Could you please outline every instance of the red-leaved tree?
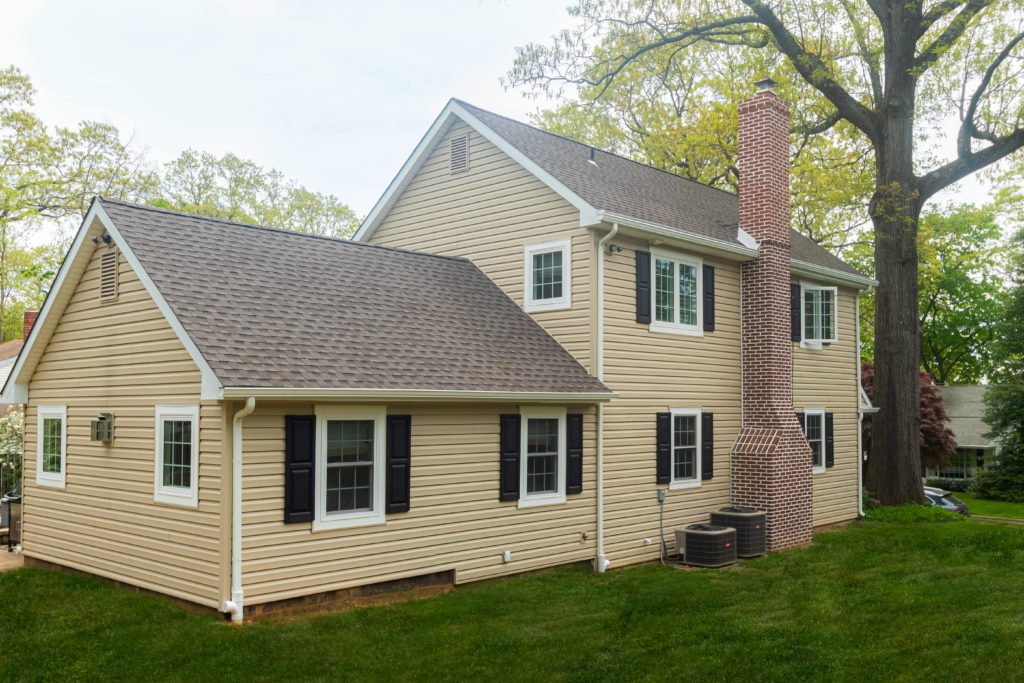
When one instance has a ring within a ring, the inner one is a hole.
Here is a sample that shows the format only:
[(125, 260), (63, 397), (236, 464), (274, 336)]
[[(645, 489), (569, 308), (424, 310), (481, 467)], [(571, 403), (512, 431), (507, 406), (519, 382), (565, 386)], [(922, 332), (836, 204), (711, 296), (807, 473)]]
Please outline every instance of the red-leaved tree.
[[(919, 432), (922, 467), (938, 468), (949, 465), (951, 456), (955, 453), (957, 444), (953, 433), (948, 426), (949, 418), (937, 386), (929, 373), (920, 370), (919, 377), (920, 403), (919, 408), (920, 432)], [(874, 384), (875, 371), (873, 363), (866, 363), (861, 366), (861, 382), (870, 400), (875, 401)], [(870, 451), (872, 424), (870, 414), (863, 420), (863, 431), (864, 447)]]

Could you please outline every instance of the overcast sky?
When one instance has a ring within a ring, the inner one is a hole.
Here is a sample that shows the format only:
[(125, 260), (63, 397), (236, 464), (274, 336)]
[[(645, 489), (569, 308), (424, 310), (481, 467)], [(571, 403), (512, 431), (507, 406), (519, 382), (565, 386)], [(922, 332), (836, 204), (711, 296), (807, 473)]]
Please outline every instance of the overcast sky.
[[(310, 189), (335, 194), (361, 215), (367, 213), (448, 99), (453, 96), (522, 120), (538, 103), (503, 89), (498, 79), (511, 67), (516, 45), (545, 40), (570, 23), (565, 0), (389, 0), (330, 2), (271, 0), (84, 1), (0, 0), (0, 65), (14, 64), (30, 75), (37, 90), (37, 111), (47, 123), (69, 125), (85, 118), (110, 122), (148, 148), (151, 159), (166, 163), (188, 147), (220, 154), (230, 151), (285, 173)], [(984, 194), (973, 182), (956, 194), (959, 199), (984, 201)]]

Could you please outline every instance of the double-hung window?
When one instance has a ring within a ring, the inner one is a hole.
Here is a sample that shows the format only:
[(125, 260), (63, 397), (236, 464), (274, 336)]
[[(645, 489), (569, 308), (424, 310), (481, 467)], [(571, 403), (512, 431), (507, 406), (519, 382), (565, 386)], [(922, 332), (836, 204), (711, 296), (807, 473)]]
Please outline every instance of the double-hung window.
[(520, 507), (564, 502), (566, 494), (565, 482), (566, 462), (566, 412), (562, 410), (531, 409), (522, 411), (521, 429), (520, 484)]
[(537, 244), (525, 247), (525, 256), (524, 307), (527, 312), (535, 312), (567, 309), (571, 307), (571, 239)]
[(37, 447), (36, 480), (38, 485), (64, 489), (65, 485), (66, 453), (66, 406), (39, 406), (37, 410)]
[(701, 411), (696, 409), (672, 409), (671, 464), (671, 479), (670, 488), (683, 488), (699, 486), (701, 481), (701, 456), (700, 452), (701, 436)]
[(383, 523), (385, 512), (385, 474), (384, 470), (386, 409), (382, 407), (363, 407), (323, 406), (317, 408), (316, 473), (316, 505), (314, 530), (349, 527)]
[(809, 346), (817, 346), (836, 342), (836, 312), (837, 288), (814, 285), (805, 283), (801, 285), (803, 314), (802, 341)]
[(701, 261), (695, 258), (662, 252), (653, 252), (652, 257), (652, 278), (653, 316), (650, 330), (685, 334), (702, 335), (702, 302)]
[(155, 410), (156, 438), (155, 501), (192, 507), (198, 507), (199, 433), (199, 406), (158, 405)]
[(811, 450), (812, 467), (815, 472), (824, 471), (826, 467), (825, 456), (825, 411), (821, 409), (804, 409), (804, 431)]

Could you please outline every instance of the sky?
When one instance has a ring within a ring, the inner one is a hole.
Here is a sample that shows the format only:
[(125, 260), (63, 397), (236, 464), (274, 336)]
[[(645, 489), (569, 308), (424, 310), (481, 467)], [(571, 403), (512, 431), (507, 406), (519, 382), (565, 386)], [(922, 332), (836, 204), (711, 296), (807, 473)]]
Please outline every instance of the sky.
[[(220, 154), (231, 152), (280, 171), (311, 190), (333, 194), (365, 216), (451, 96), (523, 121), (540, 104), (517, 91), (507, 91), (498, 80), (512, 65), (515, 47), (532, 41), (547, 42), (554, 33), (572, 24), (563, 0), (396, 0), (316, 2), (311, 0), (46, 1), (0, 0), (0, 65), (14, 64), (31, 77), (37, 90), (36, 111), (48, 124), (71, 125), (85, 119), (109, 122), (135, 139), (155, 162), (166, 163), (188, 148)], [(982, 186), (974, 179), (937, 199), (986, 200)]]

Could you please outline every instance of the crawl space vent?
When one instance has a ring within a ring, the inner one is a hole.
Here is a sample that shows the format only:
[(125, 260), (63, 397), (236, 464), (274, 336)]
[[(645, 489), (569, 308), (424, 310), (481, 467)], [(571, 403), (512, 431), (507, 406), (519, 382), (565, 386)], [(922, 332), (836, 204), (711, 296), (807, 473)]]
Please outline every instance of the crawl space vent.
[(101, 255), (100, 266), (100, 300), (104, 303), (116, 301), (118, 296), (118, 255), (116, 250), (111, 248)]
[(468, 170), (469, 140), (469, 134), (461, 136), (453, 137), (450, 142), (450, 173), (453, 174)]

